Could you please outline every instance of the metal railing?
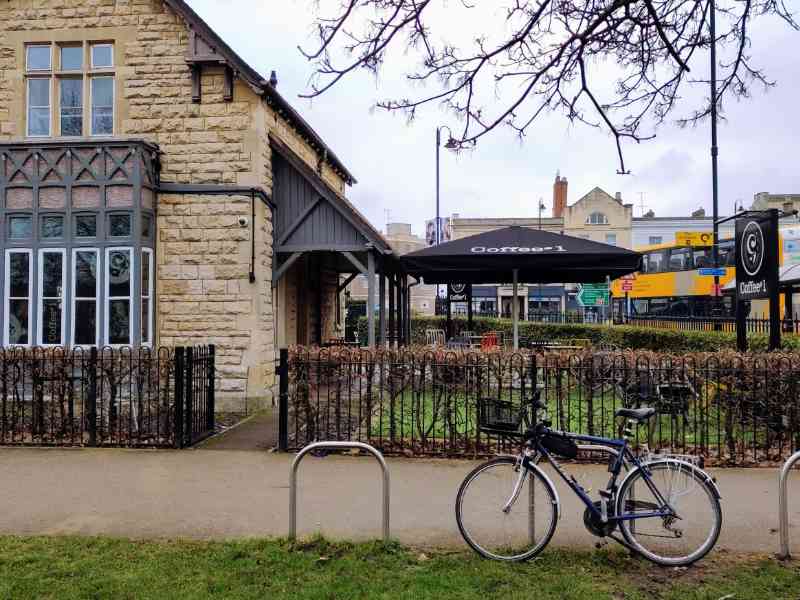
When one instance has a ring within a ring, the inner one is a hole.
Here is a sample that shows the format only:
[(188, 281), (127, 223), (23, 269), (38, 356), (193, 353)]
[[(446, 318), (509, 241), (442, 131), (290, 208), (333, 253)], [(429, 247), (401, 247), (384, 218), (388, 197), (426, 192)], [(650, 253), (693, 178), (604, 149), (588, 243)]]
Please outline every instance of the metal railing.
[(638, 430), (638, 440), (656, 451), (698, 455), (711, 464), (762, 464), (783, 460), (800, 447), (800, 356), (732, 353), (679, 356), (589, 348), (583, 351), (529, 352), (512, 353), (495, 348), (492, 352), (453, 350), (422, 351), (313, 350), (300, 348), (285, 354), (280, 385), (280, 449), (298, 449), (318, 439), (365, 441), (386, 453), (446, 456), (483, 456), (507, 449), (503, 439), (481, 432), (477, 425), (479, 401), (486, 397), (518, 404), (537, 387), (548, 406), (549, 416), (559, 429), (614, 438), (620, 431), (614, 412), (621, 407), (655, 406), (659, 415)]
[(155, 447), (186, 447), (209, 435), (214, 429), (214, 404), (215, 352), (213, 346), (190, 348), (50, 348), (0, 348), (0, 445)]
[[(721, 331), (731, 333), (736, 333), (736, 320), (732, 317), (710, 317), (643, 315), (617, 315), (614, 320), (619, 324), (652, 328), (681, 330), (686, 331)], [(746, 318), (746, 332), (768, 334), (770, 329), (769, 318)], [(782, 333), (800, 334), (800, 319), (781, 319), (781, 329)]]
[(779, 559), (790, 559), (789, 532), (788, 495), (788, 476), (794, 464), (800, 461), (800, 450), (787, 459), (780, 472), (779, 481), (779, 526), (780, 542)]
[(289, 507), (290, 517), (288, 538), (293, 541), (296, 537), (297, 519), (297, 472), (302, 459), (309, 453), (315, 450), (330, 449), (360, 449), (369, 453), (376, 458), (381, 467), (383, 476), (382, 499), (382, 534), (384, 542), (388, 542), (390, 537), (390, 479), (388, 467), (380, 451), (368, 444), (359, 442), (329, 441), (313, 442), (302, 449), (297, 455), (293, 461), (290, 472), (290, 494)]

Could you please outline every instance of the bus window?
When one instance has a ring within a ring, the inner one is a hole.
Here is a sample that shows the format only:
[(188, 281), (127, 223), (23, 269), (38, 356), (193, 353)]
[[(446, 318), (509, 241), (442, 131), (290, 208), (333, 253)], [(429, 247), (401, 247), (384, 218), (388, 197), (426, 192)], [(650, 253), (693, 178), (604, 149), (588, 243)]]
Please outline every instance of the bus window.
[(690, 307), (687, 297), (674, 297), (669, 300), (668, 315), (675, 317), (686, 317), (690, 316)]
[(730, 240), (719, 243), (718, 257), (719, 255), (719, 265), (725, 267), (730, 267), (735, 266), (735, 251), (734, 242)]
[(647, 314), (648, 310), (648, 299), (643, 299), (637, 298), (632, 300), (631, 304), (632, 308), (632, 314), (643, 315)]
[(649, 314), (658, 315), (666, 315), (669, 311), (669, 298), (651, 298), (649, 304)]
[(691, 269), (691, 248), (675, 248), (670, 251), (669, 266), (669, 271), (681, 271)]
[(666, 266), (665, 255), (665, 251), (655, 251), (647, 254), (647, 273), (654, 273), (663, 272)]
[(693, 252), (693, 268), (697, 269), (702, 268), (708, 268), (713, 266), (713, 260), (711, 254), (711, 249), (707, 248), (695, 248)]

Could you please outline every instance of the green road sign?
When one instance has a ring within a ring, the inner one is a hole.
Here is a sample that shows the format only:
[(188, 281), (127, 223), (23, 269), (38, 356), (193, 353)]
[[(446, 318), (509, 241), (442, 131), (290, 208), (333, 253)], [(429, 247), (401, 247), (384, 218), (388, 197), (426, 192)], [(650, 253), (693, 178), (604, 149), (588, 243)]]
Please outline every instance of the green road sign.
[(600, 306), (608, 305), (609, 301), (608, 300), (609, 293), (608, 286), (604, 283), (598, 284), (581, 284), (577, 299), (578, 303), (583, 307)]

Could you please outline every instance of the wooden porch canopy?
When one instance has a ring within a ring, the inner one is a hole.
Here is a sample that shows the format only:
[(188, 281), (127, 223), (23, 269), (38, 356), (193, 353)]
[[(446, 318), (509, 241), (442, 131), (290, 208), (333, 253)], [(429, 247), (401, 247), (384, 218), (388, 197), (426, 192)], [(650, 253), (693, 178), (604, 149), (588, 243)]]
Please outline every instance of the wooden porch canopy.
[[(407, 277), (402, 269), (398, 257), (384, 238), (353, 205), (333, 189), (283, 142), (270, 135), (270, 144), (273, 151), (273, 200), (277, 206), (273, 222), (273, 239), (275, 258), (273, 269), (273, 288), (299, 259), (306, 255), (315, 255), (325, 260), (326, 266), (348, 276), (338, 283), (338, 294), (358, 275), (366, 275), (368, 284), (367, 311), (368, 323), (368, 345), (376, 345), (375, 309), (378, 305), (377, 343), (382, 344), (394, 340), (403, 343), (410, 338), (410, 306)], [(316, 303), (318, 329), (321, 321), (321, 300)], [(321, 332), (315, 334), (317, 344), (323, 342)], [(386, 305), (388, 287), (388, 308)]]

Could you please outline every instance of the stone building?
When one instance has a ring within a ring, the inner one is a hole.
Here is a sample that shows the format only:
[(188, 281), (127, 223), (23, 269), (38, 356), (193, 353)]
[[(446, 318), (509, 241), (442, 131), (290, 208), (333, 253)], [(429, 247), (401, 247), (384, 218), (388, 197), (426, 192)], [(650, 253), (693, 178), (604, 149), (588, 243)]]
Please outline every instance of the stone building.
[(346, 201), (345, 190), (356, 181), (332, 150), (278, 92), (274, 75), (268, 80), (246, 63), (182, 0), (5, 0), (0, 3), (0, 215), (2, 219), (0, 285), (3, 294), (1, 324), (3, 345), (142, 346), (212, 343), (217, 344), (219, 406), (238, 406), (247, 397), (255, 406), (271, 397), (276, 346), (322, 341), (336, 332), (336, 298), (344, 274), (388, 270), (393, 256), (384, 238)]

